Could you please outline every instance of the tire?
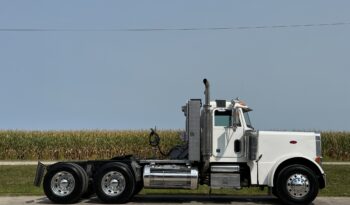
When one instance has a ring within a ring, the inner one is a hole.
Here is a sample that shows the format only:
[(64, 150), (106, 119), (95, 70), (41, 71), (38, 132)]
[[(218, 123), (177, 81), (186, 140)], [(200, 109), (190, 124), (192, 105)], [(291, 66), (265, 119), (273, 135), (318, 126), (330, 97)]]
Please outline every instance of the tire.
[(77, 164), (72, 164), (78, 168), (83, 177), (84, 181), (83, 185), (84, 185), (82, 192), (82, 194), (81, 198), (83, 198), (83, 197), (89, 190), (88, 191), (89, 185), (89, 177), (86, 172), (82, 167)]
[(128, 166), (122, 163), (115, 162), (113, 163), (109, 163), (101, 167), (98, 171), (94, 180), (95, 188), (98, 198), (104, 202), (109, 203), (124, 203), (130, 200), (134, 193), (135, 189), (135, 180), (133, 175), (131, 171)]
[(86, 199), (88, 199), (92, 197), (96, 192), (95, 193), (95, 188), (93, 183), (92, 181), (92, 179), (89, 183), (87, 190), (81, 197), (81, 198)]
[(92, 178), (91, 180), (90, 178), (86, 172), (81, 166), (77, 165), (81, 172), (84, 177), (85, 183), (83, 183), (87, 186), (85, 187), (84, 187), (81, 198), (86, 199), (90, 198), (95, 192), (92, 182)]
[(317, 195), (319, 190), (319, 186), (318, 181), (314, 172), (310, 169), (302, 165), (293, 165), (283, 168), (277, 178), (276, 194), (279, 198), (284, 204), (293, 205), (306, 205), (311, 203), (315, 199)]
[(136, 183), (135, 188), (133, 195), (137, 195), (143, 188), (143, 182), (141, 179), (141, 181)]
[(44, 191), (46, 195), (52, 202), (57, 203), (74, 203), (78, 201), (85, 190), (87, 186), (86, 179), (83, 173), (87, 174), (79, 165), (71, 163), (58, 163), (51, 166), (45, 175), (43, 185)]
[(274, 196), (278, 197), (277, 190), (276, 186), (274, 186), (273, 188), (272, 186), (272, 191), (271, 192)]

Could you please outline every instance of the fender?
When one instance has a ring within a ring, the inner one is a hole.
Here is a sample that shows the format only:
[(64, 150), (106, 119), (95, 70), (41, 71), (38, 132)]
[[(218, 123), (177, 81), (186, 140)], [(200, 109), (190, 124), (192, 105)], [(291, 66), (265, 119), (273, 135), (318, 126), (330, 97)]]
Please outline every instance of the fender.
[(324, 171), (321, 166), (312, 159), (308, 157), (306, 157), (299, 153), (292, 153), (287, 155), (286, 155), (278, 159), (274, 165), (271, 169), (268, 176), (268, 185), (269, 187), (273, 187), (274, 185), (274, 176), (277, 169), (282, 163), (288, 160), (295, 158), (301, 158), (306, 160), (315, 165), (319, 170), (321, 174), (324, 174)]

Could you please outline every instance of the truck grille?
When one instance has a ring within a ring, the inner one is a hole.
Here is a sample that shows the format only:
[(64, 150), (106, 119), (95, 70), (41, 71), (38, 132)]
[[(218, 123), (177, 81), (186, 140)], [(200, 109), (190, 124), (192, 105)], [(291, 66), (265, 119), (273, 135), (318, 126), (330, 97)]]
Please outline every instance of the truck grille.
[(321, 150), (322, 152), (321, 147), (321, 137), (322, 136), (318, 135), (316, 137), (316, 156), (321, 157), (322, 155)]

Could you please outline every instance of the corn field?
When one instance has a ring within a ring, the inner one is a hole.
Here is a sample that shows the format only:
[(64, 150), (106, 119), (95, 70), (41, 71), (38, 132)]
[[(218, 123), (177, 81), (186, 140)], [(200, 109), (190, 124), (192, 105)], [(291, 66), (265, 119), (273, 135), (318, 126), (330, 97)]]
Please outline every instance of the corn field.
[[(88, 130), (84, 131), (28, 131), (4, 130), (0, 132), (0, 160), (82, 160), (107, 159), (116, 156), (132, 154), (141, 159), (156, 157), (161, 158), (163, 157), (150, 146), (148, 141), (149, 137), (149, 131), (145, 130), (133, 131), (112, 131), (96, 130), (92, 131)], [(323, 157), (328, 160), (350, 160), (350, 132), (322, 132), (322, 147)], [(165, 153), (173, 146), (182, 142), (180, 137), (182, 132), (174, 130), (168, 131), (158, 131), (161, 138), (160, 147)]]
[(323, 156), (327, 159), (338, 160), (345, 161), (349, 161), (350, 159), (350, 132), (323, 132), (321, 133), (322, 139), (322, 149)]
[[(149, 144), (149, 131), (101, 131), (97, 130), (95, 131), (0, 131), (0, 160), (63, 160), (108, 159), (116, 156), (132, 154), (141, 159), (146, 158), (155, 157), (162, 158), (158, 152), (154, 154), (155, 152)], [(158, 131), (161, 138), (160, 146), (162, 150), (169, 150), (175, 144), (181, 143), (180, 137), (181, 131)]]

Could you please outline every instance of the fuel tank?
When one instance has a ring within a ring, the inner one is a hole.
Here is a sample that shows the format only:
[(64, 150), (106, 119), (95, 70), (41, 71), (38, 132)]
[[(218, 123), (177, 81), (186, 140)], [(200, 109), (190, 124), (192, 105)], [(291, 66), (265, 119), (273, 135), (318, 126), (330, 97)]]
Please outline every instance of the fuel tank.
[(198, 185), (198, 168), (182, 165), (145, 165), (143, 174), (144, 186), (146, 188), (174, 188), (193, 189), (197, 189)]

